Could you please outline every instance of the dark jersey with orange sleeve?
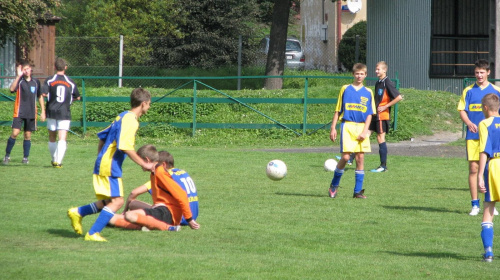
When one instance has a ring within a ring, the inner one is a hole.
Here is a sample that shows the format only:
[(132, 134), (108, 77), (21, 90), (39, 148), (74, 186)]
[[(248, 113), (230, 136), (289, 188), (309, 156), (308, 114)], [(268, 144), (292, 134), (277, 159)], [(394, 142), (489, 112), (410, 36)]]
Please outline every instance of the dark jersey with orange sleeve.
[(43, 93), (47, 93), (47, 105), (46, 109), (47, 113), (47, 118), (59, 120), (71, 120), (71, 114), (70, 107), (72, 103), (73, 99), (80, 97), (80, 95), (77, 87), (73, 80), (68, 77), (69, 76), (55, 74), (55, 75), (46, 79), (43, 90)]
[(16, 86), (16, 98), (15, 100), (13, 118), (32, 119), (36, 119), (37, 111), (36, 104), (36, 100), (40, 97), (41, 93), (41, 86), (39, 80), (32, 77), (30, 81), (26, 81), (24, 77), (21, 78)]
[[(374, 96), (376, 108), (386, 105), (397, 97), (400, 96), (400, 92), (396, 89), (392, 81), (387, 77), (376, 82), (375, 87), (375, 96)], [(390, 120), (390, 114), (391, 106), (384, 111), (377, 114), (373, 120)]]
[(151, 184), (152, 198), (154, 206), (163, 205), (168, 208), (172, 215), (174, 225), (180, 225), (183, 215), (188, 222), (193, 217), (191, 212), (187, 194), (179, 184), (173, 180), (171, 174), (160, 165), (156, 169), (154, 174), (151, 174)]

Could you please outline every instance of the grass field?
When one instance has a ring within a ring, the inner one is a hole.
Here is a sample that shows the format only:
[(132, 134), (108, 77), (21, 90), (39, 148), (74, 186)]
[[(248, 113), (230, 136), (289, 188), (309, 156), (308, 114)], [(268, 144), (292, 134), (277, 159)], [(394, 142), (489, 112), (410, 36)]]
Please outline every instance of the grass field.
[[(106, 243), (86, 242), (74, 233), (66, 216), (66, 209), (95, 201), (91, 177), (97, 146), (95, 140), (77, 141), (70, 137), (63, 169), (52, 169), (45, 139), (34, 139), (29, 166), (20, 165), (21, 143), (16, 143), (10, 166), (0, 166), (0, 222), (0, 279), (277, 279), (496, 279), (498, 263), (481, 263), (480, 216), (469, 217), (470, 198), (467, 186), (467, 165), (463, 159), (389, 156), (391, 168), (389, 172), (377, 174), (367, 172), (365, 178), (366, 200), (351, 199), (355, 170), (348, 168), (342, 180), (338, 198), (330, 199), (326, 192), (333, 174), (323, 170), (323, 163), (333, 153), (288, 153), (259, 151), (255, 146), (246, 148), (204, 147), (168, 147), (169, 138), (157, 148), (169, 150), (175, 157), (177, 167), (187, 169), (196, 183), (200, 200), (199, 231), (184, 228), (179, 232), (136, 232), (107, 227), (102, 234), (110, 241)], [(148, 175), (127, 159), (124, 164), (124, 180), (126, 193), (147, 180)], [(266, 163), (277, 157), (288, 164), (288, 176), (277, 183), (266, 178), (265, 169)], [(379, 155), (371, 154), (366, 157), (366, 169), (376, 167)], [(88, 230), (98, 216), (94, 215), (83, 219), (84, 231)], [(137, 147), (145, 143), (140, 138)], [(334, 145), (331, 152), (339, 150)]]

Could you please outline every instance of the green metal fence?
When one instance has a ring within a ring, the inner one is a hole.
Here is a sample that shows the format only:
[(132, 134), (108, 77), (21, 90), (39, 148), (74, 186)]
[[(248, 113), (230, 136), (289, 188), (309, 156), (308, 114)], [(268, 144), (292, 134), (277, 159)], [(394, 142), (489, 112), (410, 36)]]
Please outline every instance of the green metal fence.
[[(245, 76), (223, 77), (121, 77), (99, 76), (76, 76), (72, 78), (76, 81), (81, 80), (82, 121), (71, 121), (71, 127), (82, 127), (85, 134), (87, 127), (105, 127), (109, 125), (109, 122), (99, 122), (87, 121), (87, 102), (130, 102), (129, 97), (95, 97), (87, 96), (86, 91), (86, 82), (92, 80), (99, 80), (106, 79), (117, 80), (138, 79), (147, 80), (151, 79), (156, 80), (186, 80), (187, 82), (163, 95), (165, 96), (152, 98), (152, 103), (185, 103), (192, 104), (192, 121), (187, 123), (170, 123), (168, 124), (178, 128), (191, 128), (193, 137), (197, 129), (204, 128), (227, 129), (227, 128), (248, 129), (264, 129), (277, 128), (286, 129), (291, 131), (298, 136), (306, 134), (311, 134), (320, 129), (329, 129), (331, 123), (308, 123), (307, 116), (308, 110), (308, 106), (314, 104), (337, 104), (337, 98), (309, 98), (308, 96), (310, 79), (337, 79), (350, 80), (350, 77), (342, 76)], [(205, 81), (225, 79), (268, 79), (271, 78), (295, 78), (304, 79), (303, 98), (236, 98), (201, 81)], [(215, 104), (228, 103), (236, 103), (249, 109), (253, 112), (260, 115), (272, 123), (210, 123), (198, 122), (196, 117), (197, 107), (199, 103), (211, 103)], [(252, 104), (299, 104), (303, 106), (302, 123), (283, 123), (273, 118), (256, 109)], [(221, 97), (198, 97), (198, 89), (200, 85), (217, 93)], [(192, 96), (188, 97), (168, 97), (182, 88), (192, 87)], [(397, 122), (398, 104), (396, 104), (393, 113), (393, 129), (397, 130)], [(12, 101), (11, 97), (1, 94), (0, 101)], [(4, 121), (0, 120), (0, 125), (10, 125), (12, 121)], [(399, 79), (394, 79), (397, 88), (399, 88)], [(378, 80), (375, 78), (367, 78), (366, 80)], [(141, 125), (147, 125), (147, 122), (141, 122)], [(44, 126), (44, 122), (39, 122), (39, 125)]]

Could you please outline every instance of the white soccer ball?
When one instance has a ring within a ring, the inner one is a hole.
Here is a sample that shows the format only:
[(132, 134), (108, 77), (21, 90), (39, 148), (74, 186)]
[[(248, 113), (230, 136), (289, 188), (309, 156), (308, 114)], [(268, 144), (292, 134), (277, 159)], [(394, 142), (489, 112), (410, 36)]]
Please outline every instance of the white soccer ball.
[(326, 172), (327, 171), (331, 172), (335, 171), (337, 165), (337, 161), (333, 159), (327, 159), (324, 164), (324, 168)]
[(268, 177), (272, 180), (277, 181), (282, 179), (286, 176), (287, 172), (287, 167), (285, 163), (283, 161), (279, 160), (272, 160), (267, 164), (266, 173)]

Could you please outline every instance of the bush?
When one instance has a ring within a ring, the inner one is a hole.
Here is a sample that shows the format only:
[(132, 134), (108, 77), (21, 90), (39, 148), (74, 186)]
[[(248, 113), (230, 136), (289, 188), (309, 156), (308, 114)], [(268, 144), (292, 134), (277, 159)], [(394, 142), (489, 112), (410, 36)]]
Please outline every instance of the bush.
[[(366, 21), (360, 21), (347, 30), (344, 35), (340, 43), (338, 53), (340, 61), (347, 71), (351, 71), (352, 67), (356, 62), (362, 63), (366, 63), (366, 36), (367, 32)], [(355, 58), (356, 48), (356, 35), (359, 35), (359, 59), (357, 62)]]

